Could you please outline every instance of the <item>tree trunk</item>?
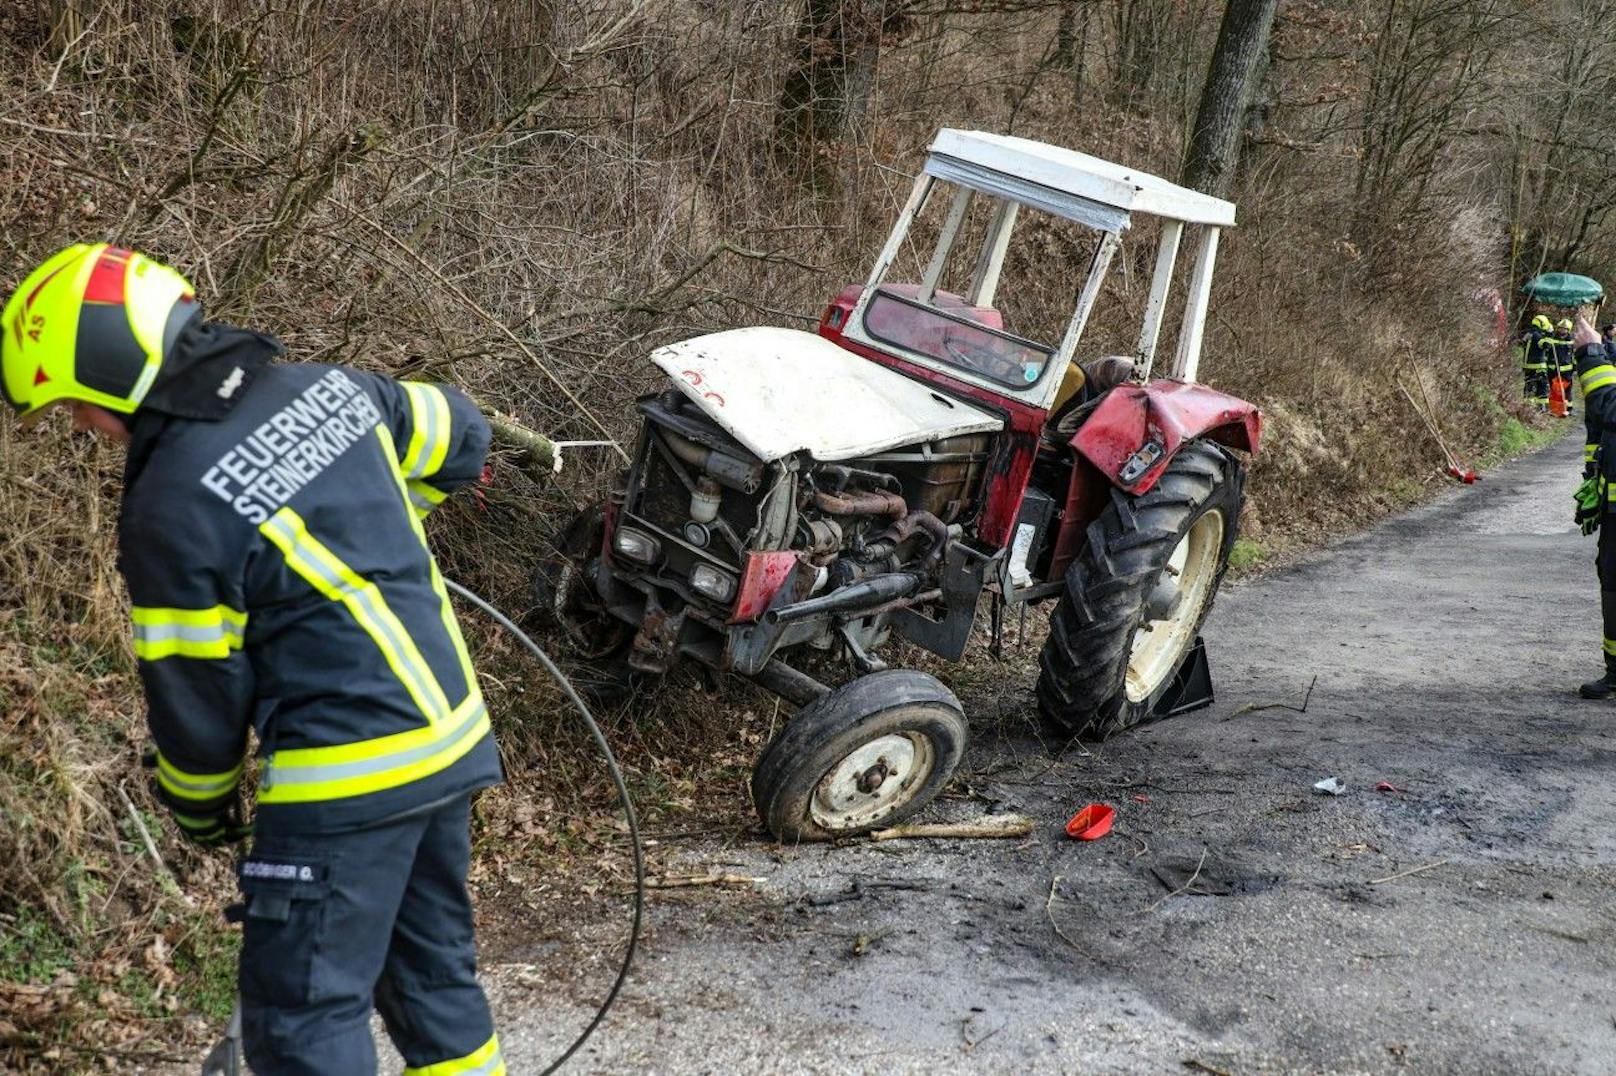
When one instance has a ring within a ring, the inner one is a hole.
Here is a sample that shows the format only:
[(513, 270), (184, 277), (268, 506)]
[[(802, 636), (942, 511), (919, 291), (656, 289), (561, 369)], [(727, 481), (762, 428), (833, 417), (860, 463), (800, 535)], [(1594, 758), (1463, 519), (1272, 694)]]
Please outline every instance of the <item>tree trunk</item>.
[(868, 110), (874, 84), (874, 65), (878, 55), (884, 17), (883, 0), (804, 0), (798, 27), (798, 55), (783, 84), (774, 122), (776, 147), (792, 155), (812, 156), (814, 144), (839, 139), (849, 119), (861, 118)]
[(1183, 184), (1220, 197), (1227, 193), (1233, 181), (1246, 114), (1254, 88), (1255, 75), (1266, 52), (1278, 0), (1228, 0), (1199, 106), (1183, 170)]

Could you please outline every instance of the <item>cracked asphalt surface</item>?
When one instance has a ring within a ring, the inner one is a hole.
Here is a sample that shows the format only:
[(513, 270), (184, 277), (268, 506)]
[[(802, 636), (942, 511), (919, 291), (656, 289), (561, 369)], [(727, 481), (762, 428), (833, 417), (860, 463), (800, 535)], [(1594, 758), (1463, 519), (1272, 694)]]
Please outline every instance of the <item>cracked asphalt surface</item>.
[[(1016, 810), (1037, 821), (1033, 837), (778, 848), (752, 832), (699, 839), (669, 857), (677, 872), (731, 872), (765, 879), (748, 890), (663, 890), (652, 894), (643, 955), (617, 1008), (570, 1070), (596, 1072), (1273, 1072), (1608, 1073), (1616, 1070), (1616, 706), (1578, 700), (1574, 685), (1600, 671), (1593, 545), (1568, 524), (1579, 438), (1569, 438), (1295, 565), (1226, 589), (1205, 630), (1219, 698), (1212, 707), (1055, 757), (1032, 723), (1033, 646), (1003, 665), (945, 669), (972, 714), (975, 742), (954, 792), (930, 813), (940, 819)], [(486, 968), (512, 1073), (536, 1073), (582, 1024), (608, 979), (625, 912), (593, 906), (566, 931), (512, 948)], [(1065, 839), (1063, 821), (1090, 799), (1118, 807), (1117, 831), (1094, 844)], [(1339, 798), (1310, 788), (1329, 775), (1347, 784)]]

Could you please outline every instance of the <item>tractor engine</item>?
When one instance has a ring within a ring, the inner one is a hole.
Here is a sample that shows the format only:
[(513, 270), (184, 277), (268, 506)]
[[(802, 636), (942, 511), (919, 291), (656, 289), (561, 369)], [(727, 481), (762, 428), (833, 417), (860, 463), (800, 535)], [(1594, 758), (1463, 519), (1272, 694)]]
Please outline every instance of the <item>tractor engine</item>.
[[(618, 571), (649, 599), (642, 625), (654, 635), (669, 615), (695, 620), (731, 637), (730, 650), (752, 639), (754, 654), (729, 653), (723, 666), (753, 670), (780, 646), (806, 644), (824, 649), (845, 645), (859, 664), (879, 665), (864, 652), (885, 640), (891, 621), (884, 613), (941, 599), (940, 582), (951, 550), (975, 511), (990, 450), (990, 433), (964, 434), (841, 461), (820, 463), (801, 451), (767, 463), (758, 459), (677, 389), (671, 389), (639, 403), (644, 420), (635, 462), (612, 533), (611, 554)], [(660, 643), (641, 632), (634, 664), (648, 671), (661, 671), (676, 656), (673, 633), (663, 628)], [(731, 629), (755, 621), (755, 630)]]

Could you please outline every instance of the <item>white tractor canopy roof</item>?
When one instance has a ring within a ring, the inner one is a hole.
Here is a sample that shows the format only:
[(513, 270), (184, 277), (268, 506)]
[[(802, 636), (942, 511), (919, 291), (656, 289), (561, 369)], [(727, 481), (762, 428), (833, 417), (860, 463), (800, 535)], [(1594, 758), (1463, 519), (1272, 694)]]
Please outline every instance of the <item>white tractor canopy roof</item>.
[(1126, 227), (1131, 212), (1140, 212), (1187, 223), (1226, 227), (1235, 225), (1236, 205), (1177, 185), (1156, 176), (1071, 150), (1012, 136), (942, 128), (930, 147), (925, 172), (945, 181), (1024, 204), (1106, 231), (1118, 232)]
[(777, 327), (749, 327), (701, 336), (654, 350), (650, 359), (717, 423), (765, 462), (803, 450), (822, 462), (850, 459), (910, 444), (1003, 428), (1002, 420), (870, 360), (862, 358), (815, 334)]

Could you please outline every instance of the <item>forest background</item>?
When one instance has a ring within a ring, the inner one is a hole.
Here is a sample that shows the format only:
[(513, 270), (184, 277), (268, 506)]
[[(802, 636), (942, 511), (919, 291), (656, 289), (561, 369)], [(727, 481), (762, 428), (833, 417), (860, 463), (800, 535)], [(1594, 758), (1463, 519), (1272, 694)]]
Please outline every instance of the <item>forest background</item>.
[[(937, 127), (981, 128), (1045, 140), (1170, 177), (1179, 176), (1225, 5), (1208, 0), (399, 0), (0, 0), (0, 293), (64, 244), (105, 239), (146, 251), (191, 276), (213, 316), (278, 334), (293, 356), (457, 383), (486, 404), (562, 440), (631, 437), (634, 397), (657, 387), (649, 349), (705, 331), (761, 323), (809, 327), (841, 285), (862, 280)], [(1479, 462), (1524, 450), (1547, 432), (1520, 404), (1519, 376), (1504, 340), (1520, 319), (1519, 283), (1542, 269), (1607, 274), (1616, 260), (1616, 6), (1593, 0), (1282, 0), (1254, 77), (1238, 172), (1227, 180), (1241, 223), (1224, 237), (1202, 367), (1205, 381), (1260, 404), (1268, 423), (1236, 554), (1242, 565), (1344, 532), (1416, 499), (1440, 478), (1441, 452), (1404, 390), (1429, 398), (1453, 448)], [(29, 432), (0, 418), (0, 1066), (60, 1071), (165, 1055), (230, 1008), (233, 942), (216, 915), (231, 890), (228, 860), (182, 847), (144, 787), (142, 714), (112, 542), (122, 454), (55, 424)], [(512, 783), (480, 804), (478, 888), (486, 901), (571, 865), (616, 869), (609, 791), (548, 691), (525, 681), (504, 640), (478, 634)], [(610, 451), (576, 450), (561, 481), (532, 475), (506, 450), (484, 498), (449, 504), (430, 524), (447, 571), (520, 614), (543, 535), (618, 473)], [(697, 789), (718, 788), (719, 808), (745, 814), (744, 765), (758, 739), (745, 693), (730, 702), (615, 713), (612, 730), (653, 818), (696, 810)], [(1148, 227), (1124, 241), (1085, 350), (1126, 352), (1155, 254)], [(1075, 290), (1087, 255), (1052, 229), (1013, 249), (1010, 269)]]

